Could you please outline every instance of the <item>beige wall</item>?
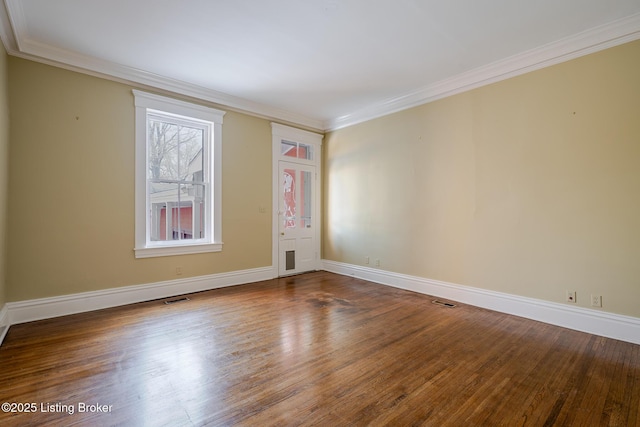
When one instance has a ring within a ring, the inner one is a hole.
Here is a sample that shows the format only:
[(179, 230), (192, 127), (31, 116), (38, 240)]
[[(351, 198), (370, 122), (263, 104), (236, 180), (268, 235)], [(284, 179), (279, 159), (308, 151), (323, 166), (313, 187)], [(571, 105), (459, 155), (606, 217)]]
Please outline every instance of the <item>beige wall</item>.
[[(590, 293), (603, 295), (603, 310), (640, 317), (640, 225), (640, 78), (640, 42), (635, 42), (335, 132), (325, 137), (325, 223), (322, 255), (327, 259), (363, 265), (365, 256), (381, 260), (381, 269), (557, 302), (563, 302), (565, 289), (578, 291), (578, 306), (587, 306)], [(0, 135), (0, 167), (9, 150), (8, 227), (4, 227), (4, 210), (0, 208), (0, 233), (6, 231), (9, 250), (0, 253), (0, 305), (2, 301), (2, 276), (6, 277), (5, 296), (8, 302), (173, 279), (178, 265), (188, 277), (271, 265), (271, 216), (258, 212), (261, 205), (271, 212), (271, 131), (268, 121), (228, 111), (223, 127), (223, 253), (135, 260), (134, 255), (133, 160), (133, 97), (129, 86), (0, 54), (0, 104), (6, 107), (6, 76), (4, 63), (8, 62), (11, 121), (10, 136)], [(5, 206), (7, 179), (0, 176), (0, 207)], [(1, 129), (9, 129), (7, 108), (0, 112)]]
[[(7, 301), (16, 301), (175, 279), (178, 265), (184, 270), (181, 278), (267, 266), (271, 265), (271, 170), (271, 129), (268, 121), (233, 112), (225, 114), (223, 128), (223, 252), (147, 259), (134, 259), (134, 104), (130, 86), (24, 60), (10, 56), (9, 62), (11, 129), (9, 204)], [(267, 207), (266, 213), (259, 213), (259, 206)]]
[(3, 307), (6, 300), (6, 287), (5, 283), (6, 275), (6, 262), (7, 258), (6, 245), (7, 213), (8, 179), (9, 130), (8, 87), (8, 75), (7, 66), (8, 58), (3, 46), (0, 42), (0, 310)]
[(381, 262), (380, 269), (550, 301), (564, 302), (566, 290), (577, 290), (578, 306), (589, 307), (591, 294), (602, 294), (604, 311), (640, 317), (640, 42), (634, 42), (331, 133), (325, 139), (325, 218), (323, 258), (363, 266), (366, 255)]

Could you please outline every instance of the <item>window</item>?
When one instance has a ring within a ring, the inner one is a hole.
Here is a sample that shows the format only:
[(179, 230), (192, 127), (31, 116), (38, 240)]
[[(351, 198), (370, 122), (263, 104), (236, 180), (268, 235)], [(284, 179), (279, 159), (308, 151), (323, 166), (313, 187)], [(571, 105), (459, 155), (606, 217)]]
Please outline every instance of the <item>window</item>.
[(224, 112), (206, 107), (175, 100), (134, 90), (136, 113), (136, 192), (135, 256), (139, 258), (220, 251), (222, 247), (221, 236), (221, 131)]
[(311, 145), (288, 141), (283, 139), (280, 144), (281, 144), (281, 155), (285, 157), (291, 157), (297, 159), (309, 160), (313, 161), (313, 146)]

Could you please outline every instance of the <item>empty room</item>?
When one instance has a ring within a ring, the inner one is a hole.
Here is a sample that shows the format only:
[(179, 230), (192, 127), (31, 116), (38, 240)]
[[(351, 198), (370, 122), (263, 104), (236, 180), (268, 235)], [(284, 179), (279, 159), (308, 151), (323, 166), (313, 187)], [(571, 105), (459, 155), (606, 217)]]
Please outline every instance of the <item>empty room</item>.
[(4, 0), (0, 10), (0, 425), (250, 426), (329, 425), (350, 426), (640, 426), (640, 2), (541, 1), (537, 2), (271, 0), (158, 2), (154, 1)]

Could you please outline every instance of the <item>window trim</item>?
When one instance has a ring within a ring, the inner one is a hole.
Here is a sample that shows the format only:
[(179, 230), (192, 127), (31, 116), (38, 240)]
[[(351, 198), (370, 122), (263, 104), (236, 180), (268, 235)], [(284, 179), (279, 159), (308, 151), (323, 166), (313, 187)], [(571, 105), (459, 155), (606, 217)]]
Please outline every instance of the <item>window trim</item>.
[[(212, 252), (222, 251), (221, 215), (222, 187), (221, 182), (222, 170), (222, 127), (224, 111), (148, 93), (137, 90), (133, 90), (135, 109), (135, 243), (134, 252), (136, 258), (143, 258)], [(147, 173), (148, 166), (147, 151), (147, 117), (149, 112), (160, 112), (164, 115), (181, 117), (197, 121), (207, 122), (211, 124), (210, 140), (207, 144), (211, 154), (209, 158), (210, 187), (209, 198), (210, 202), (209, 215), (210, 231), (204, 241), (199, 238), (196, 243), (188, 240), (183, 240), (164, 242), (150, 242), (150, 233), (148, 196)]]

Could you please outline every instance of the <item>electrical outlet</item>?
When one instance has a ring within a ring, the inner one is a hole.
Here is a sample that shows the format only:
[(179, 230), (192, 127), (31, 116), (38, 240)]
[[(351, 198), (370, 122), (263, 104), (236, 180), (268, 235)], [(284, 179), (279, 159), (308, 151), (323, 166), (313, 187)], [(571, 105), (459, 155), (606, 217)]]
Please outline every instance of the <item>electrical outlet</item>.
[(566, 301), (570, 303), (576, 303), (576, 291), (566, 291)]
[(375, 261), (375, 266), (378, 267), (380, 266), (380, 261), (381, 260), (377, 259)]
[(178, 266), (178, 268), (177, 266), (175, 270), (176, 274), (177, 275), (182, 275), (182, 267)]
[(369, 265), (368, 264), (370, 263), (370, 259), (367, 255), (367, 257), (365, 257), (365, 264)]
[(594, 307), (602, 307), (602, 296), (600, 295), (593, 295), (592, 293), (591, 298), (591, 306)]

